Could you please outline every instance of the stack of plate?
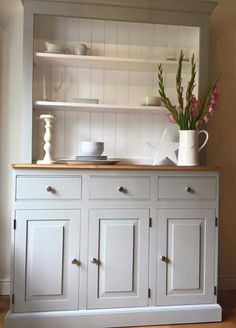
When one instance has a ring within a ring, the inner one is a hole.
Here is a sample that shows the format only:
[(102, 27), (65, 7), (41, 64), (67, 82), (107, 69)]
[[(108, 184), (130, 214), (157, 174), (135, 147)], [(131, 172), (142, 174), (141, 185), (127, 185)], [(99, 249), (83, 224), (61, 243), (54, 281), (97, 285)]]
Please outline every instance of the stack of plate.
[(79, 155), (75, 156), (75, 159), (61, 159), (60, 162), (63, 163), (70, 164), (70, 165), (83, 164), (92, 165), (90, 164), (99, 165), (112, 165), (116, 164), (121, 160), (115, 159), (108, 159), (106, 155), (100, 155), (88, 156)]
[(76, 158), (74, 159), (81, 161), (92, 161), (96, 160), (94, 161), (101, 160), (107, 160), (107, 156), (105, 155), (98, 155), (88, 156), (78, 155), (74, 157)]

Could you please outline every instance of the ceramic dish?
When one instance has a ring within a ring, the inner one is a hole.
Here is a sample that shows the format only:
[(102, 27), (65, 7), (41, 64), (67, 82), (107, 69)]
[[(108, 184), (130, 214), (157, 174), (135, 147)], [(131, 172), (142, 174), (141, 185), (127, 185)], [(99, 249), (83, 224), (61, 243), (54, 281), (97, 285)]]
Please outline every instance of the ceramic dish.
[(64, 159), (59, 161), (61, 162), (59, 163), (65, 163), (69, 165), (81, 165), (79, 164), (88, 165), (114, 165), (120, 162), (120, 160), (106, 159), (108, 160), (94, 160), (86, 161), (76, 160), (68, 159)]
[(91, 156), (77, 155), (76, 157), (75, 155), (75, 160), (86, 161), (102, 160), (107, 160), (107, 156), (105, 155), (96, 156), (95, 154), (95, 156)]
[(98, 104), (99, 103), (99, 99), (83, 98), (73, 98), (73, 102), (82, 103)]

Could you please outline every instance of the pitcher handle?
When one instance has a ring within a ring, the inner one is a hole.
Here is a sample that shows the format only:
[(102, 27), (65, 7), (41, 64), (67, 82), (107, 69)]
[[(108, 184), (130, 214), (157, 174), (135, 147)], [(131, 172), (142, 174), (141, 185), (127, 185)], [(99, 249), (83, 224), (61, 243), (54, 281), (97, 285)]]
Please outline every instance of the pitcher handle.
[(198, 151), (200, 152), (206, 145), (209, 138), (209, 135), (207, 131), (203, 130), (202, 130), (198, 132), (198, 137), (201, 133), (205, 134), (206, 139), (205, 140), (201, 146)]

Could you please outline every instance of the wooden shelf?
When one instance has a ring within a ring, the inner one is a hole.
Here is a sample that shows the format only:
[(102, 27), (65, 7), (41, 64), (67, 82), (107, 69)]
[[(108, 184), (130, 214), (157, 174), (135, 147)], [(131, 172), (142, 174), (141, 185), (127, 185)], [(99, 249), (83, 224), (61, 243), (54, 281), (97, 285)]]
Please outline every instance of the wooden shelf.
[(34, 109), (36, 110), (40, 109), (63, 110), (72, 110), (89, 111), (104, 112), (137, 113), (137, 112), (144, 113), (154, 113), (156, 114), (167, 113), (167, 111), (165, 107), (159, 106), (142, 106), (136, 105), (138, 106), (120, 105), (97, 104), (93, 104), (70, 102), (63, 102), (43, 101), (35, 101), (34, 105)]
[[(160, 63), (164, 66), (172, 67), (176, 70), (177, 61), (173, 61), (169, 60), (162, 61), (131, 58), (112, 57), (94, 56), (88, 56), (65, 54), (56, 54), (50, 53), (36, 52), (34, 58), (34, 64), (55, 65), (60, 66), (81, 67), (103, 69), (119, 70), (136, 71), (149, 71), (153, 72), (157, 71), (158, 65)], [(190, 66), (190, 62), (183, 62), (183, 66)]]
[(38, 168), (51, 169), (81, 169), (112, 170), (146, 170), (169, 171), (218, 171), (221, 169), (217, 166), (169, 166), (147, 165), (127, 165), (122, 164), (110, 165), (99, 165), (89, 164), (91, 165), (85, 164), (76, 165), (62, 164), (25, 164), (11, 164), (11, 167), (15, 169), (34, 169)]

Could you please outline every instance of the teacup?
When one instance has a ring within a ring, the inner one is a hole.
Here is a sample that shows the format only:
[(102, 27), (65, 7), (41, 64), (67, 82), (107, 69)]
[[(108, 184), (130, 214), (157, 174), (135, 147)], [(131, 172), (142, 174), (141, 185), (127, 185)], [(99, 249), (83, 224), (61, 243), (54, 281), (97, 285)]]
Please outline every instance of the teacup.
[(86, 44), (82, 43), (79, 43), (74, 45), (74, 50), (75, 54), (80, 55), (87, 55), (87, 53), (89, 49)]
[(60, 45), (59, 45), (49, 42), (46, 41), (45, 44), (46, 52), (53, 53), (65, 53), (65, 48), (64, 48)]

